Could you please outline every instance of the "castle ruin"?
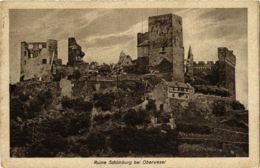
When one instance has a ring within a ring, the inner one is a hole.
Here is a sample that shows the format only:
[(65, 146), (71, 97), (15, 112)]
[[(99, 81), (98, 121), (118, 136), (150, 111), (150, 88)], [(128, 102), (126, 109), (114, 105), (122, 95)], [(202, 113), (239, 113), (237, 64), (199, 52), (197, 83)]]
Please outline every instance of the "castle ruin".
[(50, 39), (46, 41), (48, 42), (24, 42), (26, 41), (21, 42), (21, 58), (20, 77), (20, 81), (36, 78), (42, 79), (43, 78), (47, 78), (51, 76), (52, 67), (54, 64), (58, 64), (62, 62), (58, 58), (58, 52), (57, 47), (58, 49), (58, 44), (57, 40)]
[(232, 50), (228, 50), (226, 47), (222, 47), (218, 48), (218, 59), (216, 62), (210, 61), (204, 62), (206, 61), (199, 61), (197, 62), (193, 61), (193, 55), (190, 47), (188, 54), (188, 57), (186, 61), (186, 67), (185, 78), (186, 82), (192, 83), (196, 85), (198, 84), (201, 85), (201, 84), (206, 85), (215, 85), (228, 89), (229, 92), (231, 97), (235, 98), (236, 97), (235, 76), (235, 72), (236, 58)]
[(70, 66), (73, 66), (79, 64), (79, 63), (83, 63), (83, 60), (82, 60), (85, 55), (85, 54), (82, 50), (81, 46), (79, 45), (74, 37), (70, 37), (69, 39), (68, 37), (68, 63), (66, 63)]
[[(184, 57), (182, 19), (181, 17), (173, 14), (152, 16), (148, 18), (148, 32), (137, 34), (137, 60), (131, 60), (130, 57), (122, 53), (118, 65), (128, 67), (129, 70), (134, 69), (134, 73), (139, 74), (143, 74), (151, 72), (157, 73), (166, 74), (165, 78), (174, 82), (187, 83), (191, 83), (191, 85), (204, 85), (222, 87), (229, 90), (231, 96), (235, 98), (236, 94), (235, 79), (235, 72), (236, 58), (232, 51), (224, 47), (218, 48), (218, 62), (209, 61), (207, 62), (202, 61), (196, 62), (193, 61), (194, 57), (190, 46), (189, 48), (188, 57), (185, 65)], [(73, 36), (68, 39), (68, 59), (67, 66), (58, 66), (62, 64), (61, 59), (58, 59), (58, 54), (57, 49), (58, 45), (56, 40), (47, 40), (47, 42), (21, 42), (21, 80), (32, 79), (36, 77), (42, 79), (50, 76), (55, 73), (56, 69), (61, 70), (70, 69), (77, 68), (83, 74), (88, 71), (91, 66), (83, 61), (85, 54), (82, 50), (82, 48)], [(53, 65), (58, 65), (57, 68), (53, 68)]]

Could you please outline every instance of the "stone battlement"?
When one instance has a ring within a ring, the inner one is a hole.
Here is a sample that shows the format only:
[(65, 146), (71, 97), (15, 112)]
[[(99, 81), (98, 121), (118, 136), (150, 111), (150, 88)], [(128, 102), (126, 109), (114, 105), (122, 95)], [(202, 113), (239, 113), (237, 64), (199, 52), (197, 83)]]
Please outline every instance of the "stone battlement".
[(199, 62), (194, 61), (193, 64), (195, 66), (212, 66), (216, 63), (213, 61), (197, 61)]

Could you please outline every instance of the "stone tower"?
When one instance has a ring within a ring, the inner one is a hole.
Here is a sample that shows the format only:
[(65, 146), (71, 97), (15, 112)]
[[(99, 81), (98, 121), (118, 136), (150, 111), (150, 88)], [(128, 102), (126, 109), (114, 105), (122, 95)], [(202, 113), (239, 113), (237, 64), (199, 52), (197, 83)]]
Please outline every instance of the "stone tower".
[(149, 17), (148, 32), (149, 30), (149, 66), (155, 67), (163, 61), (167, 61), (171, 63), (173, 69), (169, 69), (169, 72), (172, 72), (173, 80), (181, 82), (184, 82), (184, 51), (183, 42), (182, 21), (182, 17), (172, 14), (164, 14), (166, 15), (161, 15)]
[(188, 57), (187, 56), (186, 67), (186, 76), (189, 77), (193, 77), (193, 55), (192, 51), (191, 46), (189, 46)]
[(219, 70), (219, 84), (227, 89), (228, 89), (231, 94), (231, 97), (236, 98), (236, 87), (235, 72), (236, 58), (232, 50), (229, 50), (225, 47), (220, 47), (222, 48), (218, 48)]

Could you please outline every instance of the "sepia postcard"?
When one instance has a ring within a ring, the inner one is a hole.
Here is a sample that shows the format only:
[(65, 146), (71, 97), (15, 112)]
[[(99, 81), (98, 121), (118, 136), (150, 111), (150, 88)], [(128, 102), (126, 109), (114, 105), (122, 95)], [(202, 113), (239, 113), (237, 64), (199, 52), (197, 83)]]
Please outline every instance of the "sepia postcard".
[(2, 2), (1, 7), (0, 80), (1, 168), (24, 167), (28, 168), (39, 167), (82, 167), (86, 168), (103, 167), (137, 168), (142, 167), (170, 168), (199, 167), (255, 168), (259, 166), (259, 7), (257, 1), (184, 1), (143, 1), (137, 2), (119, 1), (97, 2)]

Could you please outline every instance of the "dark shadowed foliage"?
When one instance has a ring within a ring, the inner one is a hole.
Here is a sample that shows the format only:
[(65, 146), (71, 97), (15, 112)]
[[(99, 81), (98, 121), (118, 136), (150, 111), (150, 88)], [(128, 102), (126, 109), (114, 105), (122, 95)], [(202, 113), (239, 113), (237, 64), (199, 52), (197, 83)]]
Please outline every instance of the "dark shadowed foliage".
[(127, 125), (134, 126), (141, 124), (145, 124), (149, 123), (149, 116), (148, 112), (147, 112), (143, 110), (137, 111), (133, 109), (129, 109), (124, 117), (124, 120)]
[(90, 151), (94, 151), (104, 149), (106, 141), (105, 136), (103, 134), (95, 133), (91, 133), (88, 137), (86, 141), (87, 144)]
[(226, 101), (220, 100), (216, 100), (215, 102), (214, 100), (213, 107), (213, 111), (212, 111), (214, 115), (218, 116), (222, 116), (226, 113), (225, 102)]
[(175, 155), (177, 152), (177, 134), (176, 130), (172, 130), (166, 133), (162, 133), (159, 129), (139, 130), (131, 128), (124, 128), (126, 129), (114, 130), (113, 130), (111, 138), (111, 147), (115, 152), (119, 152), (128, 153), (129, 151), (133, 152), (137, 154), (149, 154), (151, 155), (164, 153), (162, 154), (168, 154)]

